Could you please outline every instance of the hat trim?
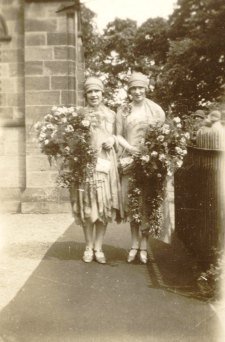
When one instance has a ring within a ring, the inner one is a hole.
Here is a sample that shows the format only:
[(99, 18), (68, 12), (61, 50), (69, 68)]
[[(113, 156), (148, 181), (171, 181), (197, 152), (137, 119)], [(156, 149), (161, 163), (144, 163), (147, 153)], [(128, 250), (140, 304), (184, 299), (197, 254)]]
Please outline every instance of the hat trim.
[(103, 92), (103, 87), (99, 86), (101, 85), (93, 84), (89, 84), (85, 86), (85, 92), (87, 92), (91, 90), (99, 90)]
[(139, 87), (148, 88), (148, 86), (145, 81), (137, 80), (135, 81), (131, 81), (128, 88), (129, 89), (133, 87)]

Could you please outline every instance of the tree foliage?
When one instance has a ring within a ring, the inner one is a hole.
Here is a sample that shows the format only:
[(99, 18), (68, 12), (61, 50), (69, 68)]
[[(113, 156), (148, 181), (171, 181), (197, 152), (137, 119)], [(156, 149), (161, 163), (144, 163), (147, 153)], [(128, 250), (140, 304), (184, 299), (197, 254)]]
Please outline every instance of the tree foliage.
[(162, 18), (157, 18), (153, 19), (151, 18), (144, 22), (141, 26), (136, 32), (135, 41), (135, 47), (134, 51), (139, 57), (144, 56), (148, 56), (157, 66), (166, 62), (166, 56), (168, 49), (169, 45), (168, 40), (168, 24), (166, 20)]
[(113, 22), (109, 23), (104, 31), (102, 38), (103, 38), (103, 47), (106, 57), (110, 57), (112, 50), (117, 54), (118, 63), (112, 62), (113, 66), (120, 64), (125, 68), (129, 67), (129, 65), (133, 64), (135, 58), (133, 53), (134, 47), (134, 41), (137, 28), (137, 25), (135, 21), (128, 19), (124, 20), (116, 18)]
[(94, 22), (95, 14), (95, 13), (83, 5), (81, 5), (82, 33), (82, 38), (84, 50), (84, 56), (85, 60), (86, 68), (94, 68), (94, 61), (96, 65), (96, 67), (98, 67), (99, 56), (97, 52), (100, 50), (100, 35), (97, 30), (97, 28)]
[(108, 85), (106, 96), (111, 99), (111, 104), (117, 105), (116, 98), (118, 90), (125, 87), (127, 76), (132, 70), (141, 71), (149, 75), (152, 86), (150, 96), (166, 109), (172, 106), (178, 115), (194, 110), (198, 107), (204, 107), (210, 102), (220, 101), (224, 93), (225, 77), (225, 0), (178, 0), (176, 8), (168, 20), (161, 18), (150, 18), (139, 27), (134, 20), (117, 18), (108, 24), (102, 35), (97, 33), (91, 23), (94, 16), (93, 12), (87, 14), (84, 41), (86, 61), (87, 67), (95, 73), (100, 71), (104, 75)]
[(222, 94), (225, 81), (225, 25), (224, 21), (225, 11), (225, 2), (222, 0), (179, 0), (177, 9), (174, 12), (169, 21), (169, 30), (170, 46), (167, 59), (164, 70), (164, 82), (170, 84), (169, 91), (167, 95), (170, 102), (179, 101), (182, 99), (187, 99), (191, 110), (202, 104), (209, 102), (219, 100)]

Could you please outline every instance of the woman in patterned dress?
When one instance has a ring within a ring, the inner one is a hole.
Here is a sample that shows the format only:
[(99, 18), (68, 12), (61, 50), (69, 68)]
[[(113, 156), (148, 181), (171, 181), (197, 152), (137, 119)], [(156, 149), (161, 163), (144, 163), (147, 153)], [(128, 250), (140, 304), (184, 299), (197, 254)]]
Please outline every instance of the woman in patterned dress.
[[(127, 106), (122, 106), (118, 111), (116, 120), (117, 136), (119, 143), (123, 148), (122, 155), (124, 157), (132, 156), (132, 154), (138, 153), (141, 142), (145, 136), (146, 128), (150, 125), (161, 123), (163, 124), (165, 120), (165, 113), (159, 105), (152, 101), (146, 98), (146, 90), (148, 87), (149, 82), (147, 76), (141, 73), (135, 72), (130, 77), (128, 83), (128, 90), (132, 100), (128, 111)], [(128, 217), (128, 193), (129, 172), (122, 175), (121, 183), (123, 203), (125, 214), (130, 221), (132, 245), (130, 250), (127, 261), (132, 262), (136, 257), (139, 249), (140, 251), (140, 261), (143, 263), (147, 263), (148, 258), (147, 251), (148, 234), (138, 224)]]
[(95, 171), (92, 177), (85, 183), (71, 188), (71, 200), (73, 212), (77, 223), (82, 224), (86, 245), (83, 257), (83, 262), (89, 262), (95, 260), (100, 263), (106, 263), (106, 259), (102, 247), (104, 237), (108, 222), (118, 221), (123, 218), (123, 214), (121, 193), (116, 154), (115, 149), (117, 140), (115, 136), (115, 118), (116, 114), (108, 108), (102, 103), (104, 87), (102, 81), (96, 77), (89, 77), (84, 84), (84, 89), (87, 102), (87, 118), (91, 123), (92, 146), (98, 151), (98, 157), (110, 161), (110, 169), (108, 173)]

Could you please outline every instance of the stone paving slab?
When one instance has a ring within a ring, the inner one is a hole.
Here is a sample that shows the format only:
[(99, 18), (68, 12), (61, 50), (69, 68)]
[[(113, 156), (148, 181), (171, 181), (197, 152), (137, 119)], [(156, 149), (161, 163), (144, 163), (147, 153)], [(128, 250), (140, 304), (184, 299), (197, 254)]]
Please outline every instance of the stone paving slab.
[(100, 265), (95, 262), (87, 265), (81, 261), (84, 245), (81, 227), (76, 227), (70, 214), (54, 215), (6, 215), (2, 217), (0, 234), (1, 240), (0, 254), (1, 258), (0, 304), (2, 309), (0, 313), (0, 342), (107, 342), (198, 342), (222, 342), (220, 321), (210, 305), (196, 297), (193, 270), (193, 262), (179, 245), (172, 246), (156, 240), (150, 239), (150, 262), (146, 265), (141, 265), (138, 261), (133, 264), (127, 264), (126, 259), (130, 238), (128, 225), (110, 225), (106, 235), (104, 249), (108, 259), (108, 265)]
[(27, 279), (40, 262), (49, 248), (63, 233), (73, 221), (73, 219), (70, 214), (62, 215), (28, 215), (14, 214), (10, 215), (0, 215), (0, 258), (1, 262), (0, 267), (0, 310), (14, 297), (16, 293), (23, 285)]

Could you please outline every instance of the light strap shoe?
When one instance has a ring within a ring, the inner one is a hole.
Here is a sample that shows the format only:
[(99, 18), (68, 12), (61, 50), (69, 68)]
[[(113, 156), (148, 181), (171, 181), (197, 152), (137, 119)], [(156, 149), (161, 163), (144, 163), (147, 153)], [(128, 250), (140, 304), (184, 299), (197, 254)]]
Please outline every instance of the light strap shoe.
[(87, 263), (89, 263), (93, 261), (94, 257), (94, 253), (92, 248), (88, 247), (86, 247), (86, 248), (83, 255), (83, 261)]
[(140, 250), (140, 255), (139, 255), (141, 263), (146, 264), (148, 261), (148, 257), (147, 250)]
[(98, 263), (103, 264), (107, 263), (106, 262), (106, 259), (104, 254), (102, 250), (95, 250), (95, 259)]
[(138, 252), (138, 248), (131, 248), (128, 255), (127, 262), (129, 263), (135, 260), (136, 257)]

